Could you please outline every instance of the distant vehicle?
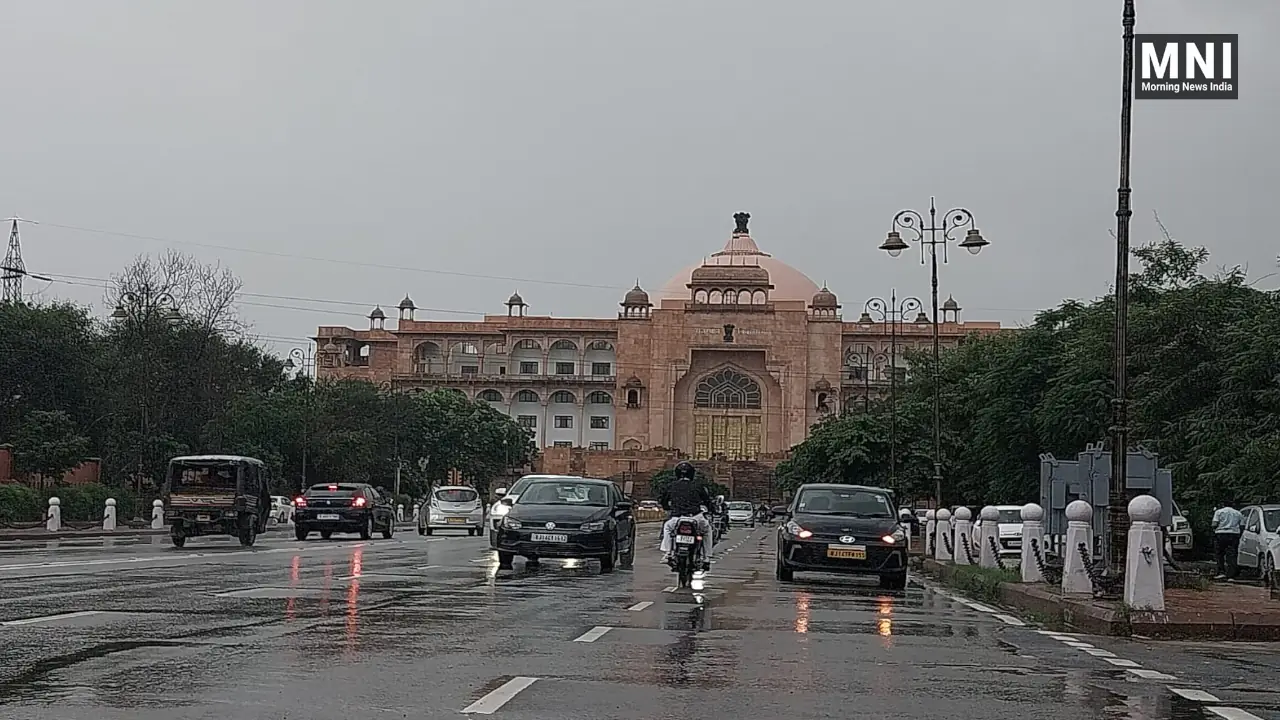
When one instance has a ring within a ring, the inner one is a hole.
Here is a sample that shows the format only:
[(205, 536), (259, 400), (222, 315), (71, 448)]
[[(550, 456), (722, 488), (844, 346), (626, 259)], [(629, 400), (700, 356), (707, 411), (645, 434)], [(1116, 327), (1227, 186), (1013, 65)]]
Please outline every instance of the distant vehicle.
[[(998, 547), (1000, 555), (1020, 555), (1023, 522), (1021, 516), (1022, 505), (998, 505), (999, 517), (998, 521), (999, 533)], [(978, 544), (983, 522), (980, 517), (972, 524), (971, 549), (975, 558), (980, 554)]]
[(577, 476), (543, 475), (526, 475), (517, 480), (510, 488), (496, 488), (493, 493), (499, 498), (489, 507), (489, 540), (491, 548), (497, 549), (497, 536), (500, 529), (502, 519), (509, 511), (523, 490), (531, 482), (538, 479), (578, 479)]
[(755, 507), (751, 502), (743, 501), (731, 501), (727, 503), (728, 511), (728, 516), (730, 524), (738, 524), (753, 528), (756, 526), (756, 512)]
[(923, 509), (917, 508), (914, 512), (917, 519), (919, 523), (923, 524), (927, 522), (927, 514), (929, 511), (929, 509)]
[(287, 524), (291, 519), (295, 508), (289, 498), (282, 496), (272, 496), (269, 522), (273, 524)]
[(662, 509), (661, 504), (655, 500), (642, 500), (636, 509), (650, 511), (661, 511)]
[(271, 507), (268, 470), (260, 460), (251, 457), (223, 455), (180, 456), (171, 459), (161, 493), (171, 527), (171, 539), (174, 546), (183, 548), (187, 538), (205, 535), (234, 535), (243, 546), (253, 546), (258, 534), (266, 530)]
[(482, 534), (484, 526), (482, 502), (478, 492), (474, 488), (466, 486), (447, 486), (435, 488), (431, 493), (425, 513), (420, 511), (418, 529), (419, 535), (430, 535), (436, 530), (466, 530), (468, 536)]
[(776, 577), (781, 582), (791, 582), (796, 571), (877, 575), (882, 589), (903, 590), (907, 583), (906, 534), (900, 524), (891, 494), (885, 488), (837, 484), (806, 484), (799, 488), (790, 506), (780, 508), (784, 521), (778, 530), (776, 565)]
[(521, 489), (521, 493), (503, 518), (497, 541), (499, 568), (510, 568), (516, 554), (525, 557), (527, 562), (536, 564), (542, 558), (599, 559), (602, 573), (610, 573), (617, 567), (629, 568), (634, 564), (636, 531), (631, 503), (613, 482), (606, 480), (566, 477), (535, 477)]
[(1266, 582), (1270, 583), (1280, 555), (1280, 505), (1273, 504), (1244, 507), (1241, 512), (1245, 519), (1237, 553), (1237, 563), (1242, 570), (1250, 574), (1259, 576)]
[(1193, 528), (1176, 503), (1174, 501), (1173, 506), (1172, 524), (1169, 530), (1168, 537), (1171, 552), (1176, 555), (1190, 555), (1194, 549), (1194, 537)]
[(313, 485), (294, 500), (295, 510), (295, 537), (301, 541), (306, 540), (311, 532), (319, 532), (323, 539), (329, 539), (333, 533), (358, 533), (362, 539), (368, 540), (378, 530), (386, 540), (394, 535), (395, 517), (391, 500), (366, 483), (333, 483)]

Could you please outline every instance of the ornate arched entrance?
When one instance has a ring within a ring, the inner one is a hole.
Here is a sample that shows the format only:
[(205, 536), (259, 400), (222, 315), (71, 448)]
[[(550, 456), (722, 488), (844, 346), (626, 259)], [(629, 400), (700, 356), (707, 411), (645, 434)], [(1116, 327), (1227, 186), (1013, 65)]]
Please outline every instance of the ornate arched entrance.
[(761, 453), (763, 416), (761, 388), (755, 380), (731, 368), (724, 368), (708, 374), (699, 380), (694, 392), (694, 431), (693, 454), (696, 459), (708, 459), (716, 455), (722, 455), (730, 459), (754, 459)]

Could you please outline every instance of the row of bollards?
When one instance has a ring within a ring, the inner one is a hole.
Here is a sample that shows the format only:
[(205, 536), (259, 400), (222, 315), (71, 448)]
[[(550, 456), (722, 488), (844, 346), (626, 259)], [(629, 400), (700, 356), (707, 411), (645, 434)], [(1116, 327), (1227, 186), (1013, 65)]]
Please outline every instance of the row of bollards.
[[(1139, 495), (1129, 502), (1128, 511), (1131, 522), (1129, 533), (1124, 578), (1124, 602), (1134, 610), (1164, 610), (1163, 540), (1159, 522), (1161, 507), (1157, 499), (1149, 495)], [(981, 509), (978, 539), (973, 541), (972, 510), (961, 505), (953, 512), (945, 508), (926, 511), (925, 554), (941, 563), (997, 568), (1002, 567), (999, 552), (999, 511), (991, 505)], [(1092, 508), (1088, 502), (1076, 499), (1065, 508), (1068, 523), (1065, 537), (1061, 589), (1064, 596), (1091, 596), (1094, 590), (1093, 565), (1088, 553), (1093, 546)], [(1019, 563), (1019, 578), (1022, 583), (1046, 582), (1044, 571), (1044, 509), (1031, 502), (1021, 509), (1022, 528)]]
[[(58, 532), (62, 530), (61, 503), (59, 497), (51, 497), (48, 501), (48, 508), (45, 520), (46, 530), (50, 532)], [(117, 501), (113, 498), (108, 498), (105, 502), (102, 524), (102, 531), (115, 531), (117, 527)], [(150, 528), (155, 529), (163, 529), (165, 526), (163, 502), (158, 499), (152, 502), (153, 508)]]

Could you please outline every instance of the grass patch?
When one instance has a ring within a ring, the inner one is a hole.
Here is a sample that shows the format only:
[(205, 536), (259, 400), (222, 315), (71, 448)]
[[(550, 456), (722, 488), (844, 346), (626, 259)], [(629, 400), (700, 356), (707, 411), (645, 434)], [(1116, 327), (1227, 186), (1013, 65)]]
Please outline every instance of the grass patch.
[(1019, 576), (1015, 571), (996, 568), (987, 568), (971, 565), (959, 565), (954, 568), (948, 583), (961, 592), (975, 599), (987, 600), (995, 602), (1000, 600), (1000, 587), (1001, 583), (1018, 582)]

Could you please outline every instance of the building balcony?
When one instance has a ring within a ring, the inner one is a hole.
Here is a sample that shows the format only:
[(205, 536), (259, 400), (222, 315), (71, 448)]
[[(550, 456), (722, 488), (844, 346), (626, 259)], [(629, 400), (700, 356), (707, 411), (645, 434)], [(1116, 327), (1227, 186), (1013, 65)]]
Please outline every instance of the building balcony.
[(397, 381), (450, 385), (458, 384), (473, 385), (508, 385), (515, 384), (613, 386), (617, 386), (617, 375), (611, 375), (517, 374), (443, 373), (399, 373), (394, 376)]

